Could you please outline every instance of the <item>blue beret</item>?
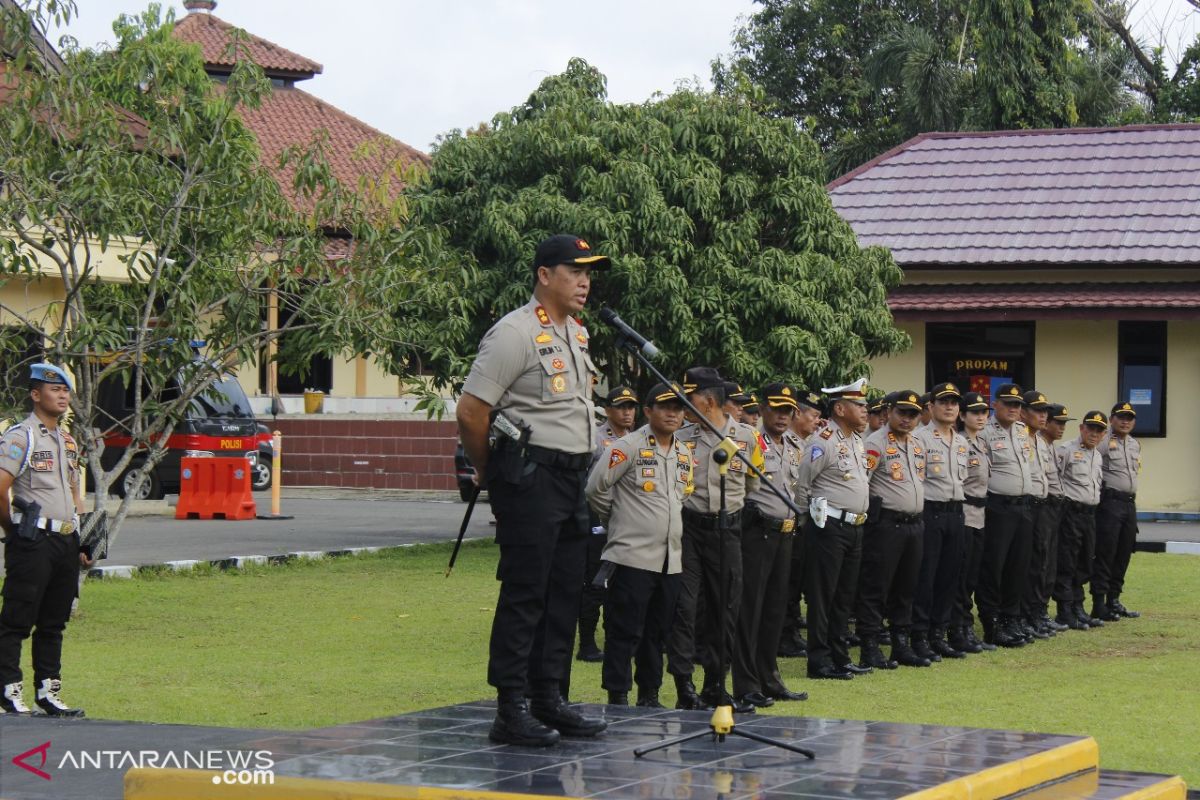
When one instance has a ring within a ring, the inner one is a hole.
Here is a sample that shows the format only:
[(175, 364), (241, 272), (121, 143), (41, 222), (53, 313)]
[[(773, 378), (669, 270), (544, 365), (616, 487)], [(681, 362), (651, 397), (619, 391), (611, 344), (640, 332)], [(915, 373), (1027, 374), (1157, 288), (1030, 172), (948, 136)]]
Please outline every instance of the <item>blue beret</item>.
[(37, 363), (30, 365), (31, 372), (30, 376), (31, 380), (39, 381), (45, 383), (66, 385), (69, 390), (73, 391), (73, 385), (70, 379), (64, 370), (57, 366), (46, 363)]

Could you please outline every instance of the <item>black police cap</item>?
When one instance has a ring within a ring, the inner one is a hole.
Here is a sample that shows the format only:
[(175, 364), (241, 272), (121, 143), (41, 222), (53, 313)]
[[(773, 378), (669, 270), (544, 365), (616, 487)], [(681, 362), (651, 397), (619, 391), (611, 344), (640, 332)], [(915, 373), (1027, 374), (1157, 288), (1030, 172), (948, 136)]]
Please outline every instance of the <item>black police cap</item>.
[(624, 385), (618, 385), (612, 389), (605, 397), (606, 404), (610, 406), (617, 406), (627, 404), (637, 404), (638, 400), (632, 389)]
[(1010, 402), (1023, 403), (1022, 391), (1020, 386), (1012, 383), (1007, 383), (999, 386), (996, 391), (996, 398), (997, 402)]
[(594, 255), (586, 240), (572, 234), (556, 234), (541, 242), (536, 249), (533, 265), (534, 271), (543, 266), (552, 267), (562, 264), (575, 265), (588, 265), (595, 269), (603, 269), (612, 265), (608, 256)]
[(725, 382), (716, 369), (711, 367), (694, 367), (687, 370), (684, 375), (683, 386), (686, 392), (690, 394), (695, 391), (715, 388), (724, 389)]
[(1045, 410), (1049, 410), (1050, 404), (1044, 395), (1036, 390), (1028, 390), (1022, 394), (1022, 401), (1026, 407), (1036, 411)]
[(961, 392), (955, 384), (950, 382), (944, 382), (935, 385), (927, 395), (923, 396), (923, 402), (935, 401), (946, 397), (961, 398)]
[(960, 406), (963, 411), (989, 411), (990, 407), (986, 397), (977, 392), (968, 392), (961, 397)]

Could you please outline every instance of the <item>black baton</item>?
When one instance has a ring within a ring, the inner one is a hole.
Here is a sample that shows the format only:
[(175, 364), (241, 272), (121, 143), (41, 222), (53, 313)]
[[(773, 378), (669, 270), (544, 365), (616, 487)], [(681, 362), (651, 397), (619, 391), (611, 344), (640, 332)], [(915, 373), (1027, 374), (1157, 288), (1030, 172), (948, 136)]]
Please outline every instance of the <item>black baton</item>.
[(467, 506), (464, 516), (445, 574), (448, 579), (453, 569), (467, 529), (471, 517), (482, 487), (477, 485), (474, 489)]

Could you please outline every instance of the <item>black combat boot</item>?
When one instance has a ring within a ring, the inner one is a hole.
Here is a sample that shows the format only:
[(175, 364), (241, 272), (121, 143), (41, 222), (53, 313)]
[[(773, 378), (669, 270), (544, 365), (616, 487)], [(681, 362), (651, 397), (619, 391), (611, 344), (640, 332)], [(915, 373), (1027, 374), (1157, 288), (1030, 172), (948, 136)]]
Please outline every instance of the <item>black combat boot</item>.
[(638, 707), (658, 709), (663, 709), (666, 707), (660, 702), (658, 689), (644, 689), (639, 688), (637, 695), (637, 700), (636, 704)]
[(777, 656), (785, 658), (800, 657), (807, 657), (806, 641), (798, 629), (790, 629), (785, 631), (781, 637), (777, 650)]
[(1113, 622), (1120, 621), (1121, 617), (1110, 606), (1102, 595), (1092, 595), (1092, 607), (1089, 616), (1100, 619), (1105, 622)]
[(1056, 621), (1062, 625), (1066, 625), (1069, 630), (1076, 630), (1080, 631), (1089, 629), (1088, 625), (1076, 615), (1072, 604), (1064, 603), (1057, 603)]
[(859, 667), (886, 670), (892, 670), (898, 667), (897, 663), (886, 658), (883, 653), (875, 636), (863, 635), (861, 639)]
[(931, 646), (929, 639), (928, 632), (924, 631), (918, 631), (911, 634), (911, 647), (918, 658), (924, 659), (931, 663), (937, 663), (942, 660), (940, 654), (936, 653)]
[(1011, 648), (1024, 646), (1025, 642), (1024, 638), (1015, 632), (1008, 621), (1002, 618), (984, 619), (985, 642), (1001, 647)]
[(1074, 605), (1074, 611), (1077, 617), (1091, 628), (1099, 628), (1104, 627), (1104, 622), (1100, 618), (1089, 615), (1084, 609), (1085, 608), (1081, 600)]
[(1108, 606), (1114, 613), (1120, 617), (1131, 618), (1140, 618), (1140, 612), (1128, 609), (1119, 601), (1120, 594), (1110, 594), (1108, 597)]
[(586, 662), (597, 663), (603, 661), (603, 653), (598, 646), (595, 639), (596, 628), (593, 622), (590, 628), (581, 623), (580, 628), (580, 643), (576, 656), (576, 660)]
[(949, 630), (947, 638), (947, 644), (953, 649), (964, 654), (979, 653), (983, 651), (971, 643), (967, 636), (966, 630), (966, 626), (955, 626)]
[(677, 702), (675, 708), (685, 710), (704, 710), (706, 707), (697, 692), (690, 675), (676, 675), (674, 677), (677, 693)]
[(607, 704), (615, 706), (628, 706), (629, 704), (628, 692), (616, 691), (607, 691)]
[(982, 641), (978, 637), (975, 631), (973, 624), (965, 626), (965, 634), (969, 643), (978, 648), (978, 652), (992, 652), (996, 650), (996, 645)]
[(560, 735), (558, 731), (541, 723), (530, 712), (522, 691), (504, 690), (498, 700), (497, 714), (489, 732), (489, 739), (494, 742), (521, 746), (544, 747), (555, 745), (560, 741)]
[(955, 647), (947, 641), (946, 630), (942, 628), (933, 628), (930, 634), (929, 641), (931, 649), (936, 653), (945, 658), (958, 659), (965, 658), (966, 654), (964, 650)]
[(606, 730), (607, 724), (604, 720), (585, 716), (567, 702), (560, 694), (558, 684), (554, 683), (536, 687), (530, 706), (530, 712), (537, 720), (559, 732), (562, 736), (583, 737), (593, 737)]
[(1035, 640), (1042, 640), (1050, 638), (1050, 634), (1040, 628), (1035, 617), (1031, 615), (1026, 617), (1020, 621), (1022, 632), (1025, 634), (1027, 641)]
[(908, 631), (893, 630), (891, 634), (891, 659), (902, 666), (919, 667), (931, 667), (931, 661), (918, 655), (911, 646)]

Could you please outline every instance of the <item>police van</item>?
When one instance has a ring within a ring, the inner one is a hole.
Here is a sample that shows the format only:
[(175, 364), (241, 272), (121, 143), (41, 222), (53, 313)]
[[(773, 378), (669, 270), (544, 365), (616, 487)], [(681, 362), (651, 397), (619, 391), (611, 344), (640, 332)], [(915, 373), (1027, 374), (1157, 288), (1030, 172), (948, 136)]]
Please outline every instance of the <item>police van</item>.
[[(135, 499), (160, 499), (167, 493), (178, 493), (181, 483), (180, 473), (182, 457), (239, 457), (248, 459), (252, 477), (256, 477), (260, 445), (260, 428), (244, 391), (234, 375), (226, 373), (190, 404), (184, 417), (167, 440), (165, 454), (142, 485)], [(105, 447), (100, 461), (106, 472), (115, 466), (132, 442), (128, 427), (123, 423), (133, 414), (134, 392), (132, 380), (127, 387), (119, 377), (114, 377), (99, 386), (97, 425), (104, 430)], [(112, 491), (122, 498), (130, 493), (145, 465), (146, 457), (135, 455), (129, 466), (113, 484)]]

